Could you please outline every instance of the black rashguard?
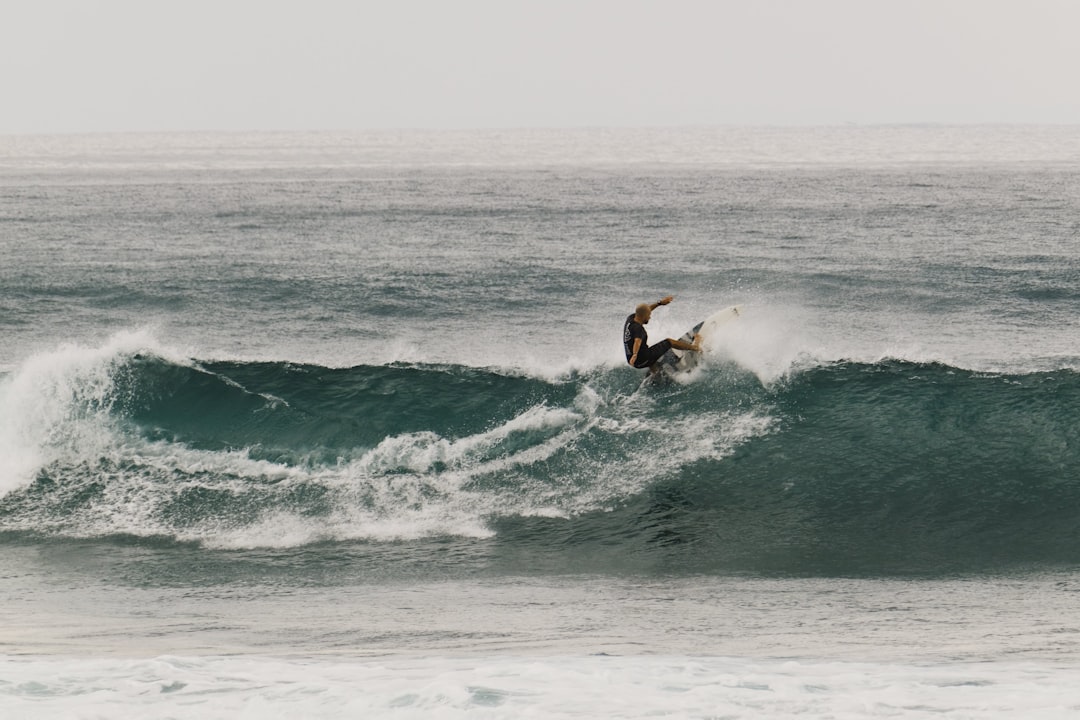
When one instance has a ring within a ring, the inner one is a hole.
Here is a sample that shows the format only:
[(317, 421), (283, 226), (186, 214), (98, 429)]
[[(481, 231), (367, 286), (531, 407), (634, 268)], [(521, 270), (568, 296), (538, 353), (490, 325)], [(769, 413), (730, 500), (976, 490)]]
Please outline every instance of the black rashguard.
[(628, 363), (633, 353), (634, 340), (640, 337), (641, 343), (634, 367), (639, 368), (646, 368), (651, 366), (671, 348), (670, 341), (666, 339), (651, 347), (648, 346), (648, 335), (643, 325), (635, 320), (635, 316), (631, 314), (627, 318), (624, 324), (623, 338), (625, 355)]

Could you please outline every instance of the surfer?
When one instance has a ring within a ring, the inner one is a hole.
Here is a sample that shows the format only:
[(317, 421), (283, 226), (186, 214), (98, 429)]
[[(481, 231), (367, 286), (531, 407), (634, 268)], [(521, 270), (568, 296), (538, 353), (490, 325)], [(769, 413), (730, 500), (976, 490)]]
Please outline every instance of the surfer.
[(673, 296), (668, 296), (651, 305), (643, 303), (637, 306), (635, 313), (628, 316), (624, 324), (623, 337), (624, 348), (628, 364), (639, 369), (649, 368), (651, 373), (658, 372), (659, 366), (655, 363), (671, 348), (696, 352), (700, 352), (700, 337), (695, 334), (693, 344), (671, 338), (667, 338), (651, 346), (648, 345), (648, 335), (644, 327), (650, 320), (652, 311), (661, 305), (667, 305), (673, 300)]

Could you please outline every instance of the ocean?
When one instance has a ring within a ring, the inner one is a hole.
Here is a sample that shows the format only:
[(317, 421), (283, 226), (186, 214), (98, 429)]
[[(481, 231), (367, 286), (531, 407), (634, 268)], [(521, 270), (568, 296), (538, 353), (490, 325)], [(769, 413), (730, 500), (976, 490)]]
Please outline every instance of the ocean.
[[(963, 718), (1073, 718), (1080, 710), (1080, 127), (853, 126), (826, 128), (724, 128), (0, 136), (0, 716), (7, 718)], [(672, 294), (647, 327), (652, 341), (678, 336), (717, 309), (741, 304), (692, 373), (653, 383), (622, 358), (621, 325), (634, 306)]]

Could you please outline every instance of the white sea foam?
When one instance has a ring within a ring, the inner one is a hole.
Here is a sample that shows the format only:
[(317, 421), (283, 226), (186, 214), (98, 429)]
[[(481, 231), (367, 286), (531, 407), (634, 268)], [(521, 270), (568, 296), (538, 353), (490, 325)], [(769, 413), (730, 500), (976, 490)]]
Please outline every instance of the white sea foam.
[(64, 455), (92, 455), (109, 445), (114, 437), (109, 426), (108, 412), (116, 400), (113, 394), (113, 373), (119, 364), (135, 354), (148, 352), (169, 358), (174, 362), (186, 362), (182, 357), (159, 344), (150, 331), (116, 333), (102, 346), (92, 347), (70, 344), (28, 358), (0, 384), (0, 496), (29, 482), (40, 467)]
[(1075, 667), (1032, 662), (955, 663), (922, 665), (708, 657), (495, 657), (344, 659), (166, 656), (146, 659), (76, 659), (0, 658), (0, 712), (4, 717), (192, 718), (207, 720), (243, 717), (276, 718), (522, 718), (724, 718), (761, 720), (800, 717), (920, 719), (945, 716), (981, 720), (1012, 718), (1066, 719), (1074, 717), (1080, 704), (1080, 672)]

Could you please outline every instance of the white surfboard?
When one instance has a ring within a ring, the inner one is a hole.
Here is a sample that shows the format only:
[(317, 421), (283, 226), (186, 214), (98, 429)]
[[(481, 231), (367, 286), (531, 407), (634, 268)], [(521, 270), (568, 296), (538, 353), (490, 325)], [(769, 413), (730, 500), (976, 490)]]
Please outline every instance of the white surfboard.
[[(702, 348), (708, 351), (710, 337), (714, 335), (721, 326), (739, 317), (742, 312), (742, 307), (738, 305), (725, 308), (714, 313), (688, 331), (678, 339), (692, 344), (695, 334), (700, 335)], [(666, 353), (658, 362), (661, 367), (661, 371), (670, 376), (688, 372), (699, 364), (703, 353), (673, 349)]]

